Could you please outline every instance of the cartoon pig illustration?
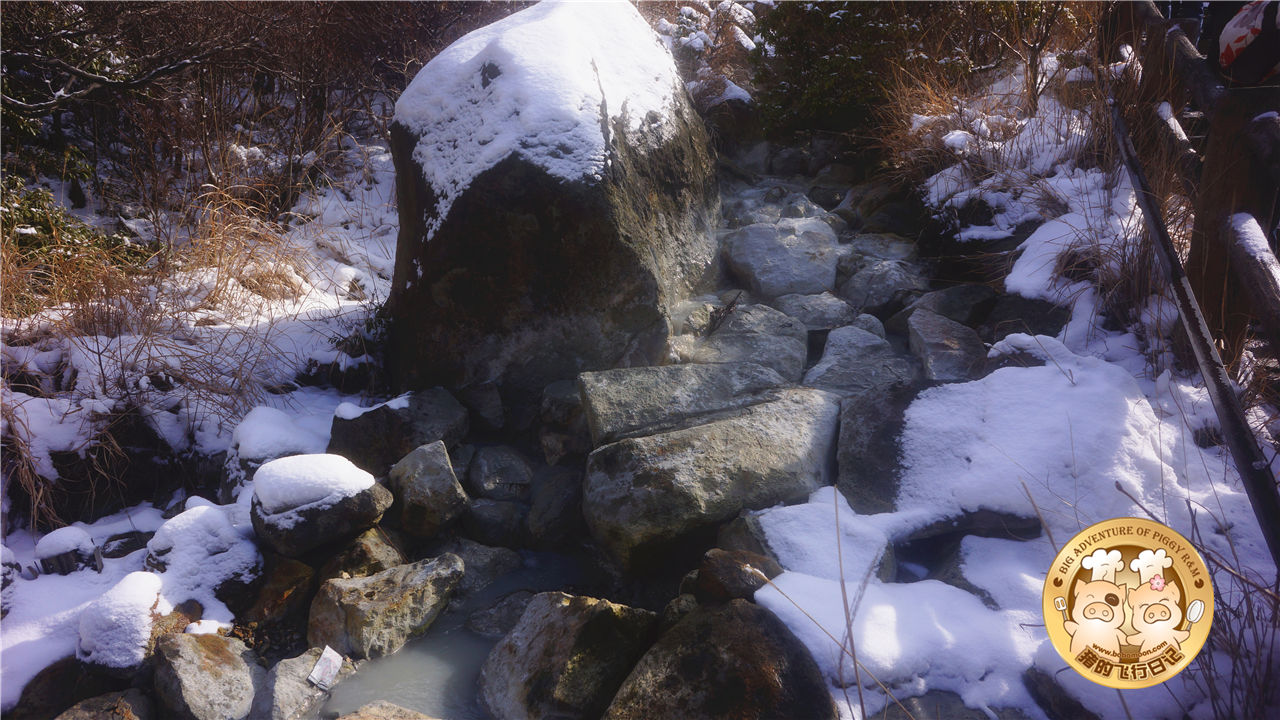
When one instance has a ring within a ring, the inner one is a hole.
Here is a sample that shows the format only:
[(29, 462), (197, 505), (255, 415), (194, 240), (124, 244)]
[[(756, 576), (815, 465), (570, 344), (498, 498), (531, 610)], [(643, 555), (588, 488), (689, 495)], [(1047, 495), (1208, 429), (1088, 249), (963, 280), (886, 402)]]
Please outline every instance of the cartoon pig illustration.
[(1078, 579), (1073, 586), (1074, 603), (1072, 619), (1064, 622), (1065, 631), (1072, 637), (1070, 652), (1075, 655), (1090, 647), (1095, 646), (1114, 655), (1119, 655), (1121, 645), (1127, 638), (1119, 628), (1125, 621), (1123, 605), (1127, 592), (1127, 587), (1107, 580), (1095, 580), (1088, 582)]
[(1127, 602), (1132, 609), (1132, 624), (1137, 632), (1127, 637), (1129, 644), (1140, 645), (1140, 656), (1156, 649), (1163, 643), (1167, 643), (1176, 650), (1180, 649), (1180, 644), (1190, 636), (1190, 631), (1176, 630), (1183, 618), (1180, 606), (1181, 592), (1177, 583), (1172, 581), (1166, 582), (1161, 575), (1156, 574), (1129, 594)]

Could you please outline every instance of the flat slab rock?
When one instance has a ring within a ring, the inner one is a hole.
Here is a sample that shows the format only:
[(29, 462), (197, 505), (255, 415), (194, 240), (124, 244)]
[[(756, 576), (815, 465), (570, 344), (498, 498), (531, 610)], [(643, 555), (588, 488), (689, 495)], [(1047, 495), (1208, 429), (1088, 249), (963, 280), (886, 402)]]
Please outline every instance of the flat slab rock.
[(341, 654), (361, 659), (384, 656), (396, 652), (413, 636), (425, 631), (442, 611), (463, 576), (464, 569), (462, 559), (447, 553), (438, 557), (400, 566), (362, 578), (332, 579), (322, 585), (312, 604), (308, 630), (308, 643), (314, 647), (329, 646)]
[(778, 399), (744, 409), (739, 415), (686, 429), (640, 438), (627, 439), (597, 449), (588, 458), (583, 503), (584, 514), (591, 534), (612, 557), (626, 568), (660, 562), (693, 533), (733, 518), (744, 509), (758, 509), (782, 502), (801, 500), (813, 490), (827, 483), (829, 462), (834, 450), (839, 404), (837, 396), (813, 389), (780, 390)]
[(754, 224), (734, 231), (725, 236), (722, 243), (722, 254), (729, 268), (754, 294), (769, 298), (790, 294), (814, 294), (832, 290), (836, 280), (837, 251), (835, 239), (832, 235), (810, 231), (793, 232), (781, 225), (765, 224)]
[(578, 379), (583, 399), (583, 406), (594, 445), (598, 446), (651, 429), (670, 427), (708, 413), (738, 408), (761, 401), (760, 393), (787, 384), (777, 372), (753, 363), (719, 363), (715, 364), (691, 364), (619, 369), (581, 374)]
[(724, 605), (699, 607), (680, 620), (640, 659), (603, 716), (605, 720), (648, 720), (652, 718), (681, 718), (687, 720), (742, 718), (769, 718), (775, 720), (821, 720), (839, 717), (826, 682), (807, 649), (773, 613), (745, 600), (734, 600)]
[(597, 718), (607, 706), (631, 668), (657, 636), (657, 616), (652, 612), (597, 599), (550, 592), (536, 595), (529, 603), (515, 627), (494, 648), (482, 667), (480, 682), (481, 700), (492, 716), (506, 720), (538, 720), (553, 717), (563, 720)]

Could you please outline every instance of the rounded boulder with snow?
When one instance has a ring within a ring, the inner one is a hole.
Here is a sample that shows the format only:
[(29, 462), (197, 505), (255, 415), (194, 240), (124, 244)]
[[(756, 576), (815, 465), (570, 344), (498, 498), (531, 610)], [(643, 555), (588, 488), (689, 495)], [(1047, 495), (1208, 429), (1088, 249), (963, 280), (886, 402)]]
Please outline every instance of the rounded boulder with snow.
[(322, 545), (346, 539), (376, 524), (393, 500), (392, 493), (374, 481), (373, 476), (341, 456), (328, 454), (311, 454), (281, 458), (264, 464), (255, 475), (251, 514), (253, 526), (258, 538), (282, 555), (296, 557)]

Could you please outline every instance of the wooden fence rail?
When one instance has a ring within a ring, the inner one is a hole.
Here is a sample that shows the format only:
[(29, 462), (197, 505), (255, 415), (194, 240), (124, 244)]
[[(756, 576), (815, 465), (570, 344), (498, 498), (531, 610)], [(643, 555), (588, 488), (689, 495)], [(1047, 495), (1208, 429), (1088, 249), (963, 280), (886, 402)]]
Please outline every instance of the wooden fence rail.
[[(1126, 56), (1119, 49), (1126, 44), (1134, 53), (1127, 80), (1137, 83), (1131, 107), (1112, 106), (1113, 129), (1122, 160), (1132, 177), (1149, 236), (1175, 297), (1181, 321), (1219, 419), (1220, 427), (1274, 560), (1280, 566), (1280, 492), (1270, 466), (1246, 420), (1236, 390), (1226, 372), (1214, 340), (1232, 363), (1240, 356), (1250, 323), (1256, 320), (1269, 340), (1273, 356), (1280, 357), (1280, 266), (1267, 242), (1241, 230), (1255, 222), (1266, 233), (1280, 220), (1280, 115), (1280, 93), (1274, 88), (1239, 90), (1226, 86), (1211, 63), (1198, 53), (1180, 25), (1166, 20), (1151, 1), (1113, 4), (1100, 25), (1099, 54), (1104, 63)], [(1152, 193), (1124, 114), (1128, 114), (1142, 138), (1158, 137), (1177, 159), (1182, 185), (1192, 202), (1195, 216), (1185, 268), (1160, 215), (1161, 200)], [(1207, 135), (1200, 151), (1177, 122), (1178, 111), (1189, 108), (1199, 113)]]
[[(1140, 69), (1135, 106), (1125, 110), (1136, 137), (1160, 137), (1178, 159), (1183, 185), (1192, 201), (1195, 217), (1186, 264), (1188, 275), (1208, 324), (1230, 365), (1239, 358), (1251, 322), (1258, 322), (1271, 342), (1273, 356), (1280, 353), (1280, 298), (1262, 286), (1242, 281), (1257, 272), (1240, 268), (1239, 263), (1253, 263), (1252, 258), (1232, 258), (1229, 217), (1249, 212), (1268, 233), (1280, 220), (1280, 115), (1268, 114), (1280, 110), (1280, 87), (1232, 88), (1215, 69), (1217, 65), (1200, 55), (1179, 23), (1165, 19), (1152, 1), (1114, 3), (1102, 23), (1099, 44), (1101, 58), (1107, 62), (1121, 57), (1119, 49), (1127, 44), (1135, 53)], [(1178, 138), (1177, 113), (1190, 110), (1206, 134), (1198, 150), (1190, 139)]]

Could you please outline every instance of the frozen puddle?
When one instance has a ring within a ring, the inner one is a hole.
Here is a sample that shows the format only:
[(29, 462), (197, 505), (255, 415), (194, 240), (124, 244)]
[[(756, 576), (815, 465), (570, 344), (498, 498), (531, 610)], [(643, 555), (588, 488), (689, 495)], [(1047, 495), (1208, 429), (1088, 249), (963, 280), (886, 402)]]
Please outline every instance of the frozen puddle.
[(483, 637), (462, 627), (462, 617), (453, 617), (436, 623), (424, 636), (410, 643), (398, 653), (369, 662), (353, 677), (335, 687), (321, 714), (325, 719), (353, 712), (369, 703), (382, 700), (444, 720), (481, 720), (488, 717), (477, 702), (480, 668), (496, 640)]

